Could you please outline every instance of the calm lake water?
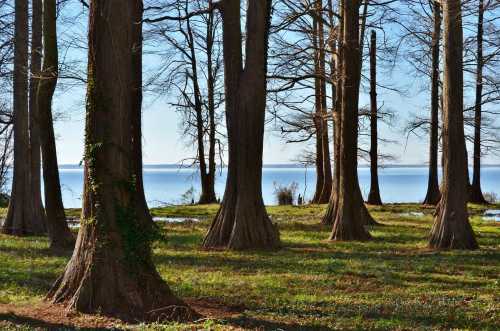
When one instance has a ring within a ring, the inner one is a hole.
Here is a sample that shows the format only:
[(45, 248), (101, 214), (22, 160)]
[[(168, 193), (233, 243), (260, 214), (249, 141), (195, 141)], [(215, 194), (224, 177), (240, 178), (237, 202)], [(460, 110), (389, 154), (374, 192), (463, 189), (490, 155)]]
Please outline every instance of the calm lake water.
[[(199, 194), (199, 177), (194, 169), (180, 169), (174, 165), (149, 165), (144, 167), (144, 177), (146, 198), (151, 208), (167, 204), (178, 204), (190, 202), (191, 198), (183, 199), (182, 195), (193, 187), (195, 201)], [(379, 170), (380, 188), (383, 202), (421, 202), (425, 198), (427, 179), (427, 168), (422, 166), (391, 166)], [(263, 168), (263, 194), (264, 200), (267, 205), (277, 204), (274, 196), (275, 184), (288, 185), (294, 182), (298, 184), (298, 192), (305, 196), (306, 200), (310, 199), (314, 193), (315, 179), (315, 172), (313, 168), (306, 168), (290, 165), (268, 165)], [(77, 208), (81, 206), (81, 197), (83, 185), (83, 169), (75, 165), (61, 165), (60, 172), (64, 204), (67, 208)], [(482, 168), (482, 184), (483, 192), (494, 192), (500, 196), (500, 165)], [(363, 195), (367, 195), (369, 191), (370, 179), (369, 168), (362, 167), (358, 169)], [(218, 176), (216, 184), (216, 193), (222, 198), (227, 171), (223, 170)]]

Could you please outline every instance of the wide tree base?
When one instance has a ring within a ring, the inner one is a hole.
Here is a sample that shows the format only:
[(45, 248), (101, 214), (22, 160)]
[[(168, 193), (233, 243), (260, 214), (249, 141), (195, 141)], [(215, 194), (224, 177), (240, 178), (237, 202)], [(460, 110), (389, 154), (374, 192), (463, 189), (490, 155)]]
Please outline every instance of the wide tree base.
[(478, 188), (473, 185), (470, 189), (469, 200), (469, 202), (479, 204), (489, 204), (489, 202), (485, 199), (483, 194), (481, 188)]
[(118, 258), (105, 253), (98, 257), (94, 256), (93, 259), (103, 259), (107, 262), (92, 263), (91, 252), (83, 252), (77, 248), (65, 272), (56, 282), (46, 297), (50, 302), (63, 305), (68, 309), (91, 314), (101, 314), (106, 316), (115, 317), (128, 322), (145, 321), (143, 322), (172, 321), (184, 322), (196, 320), (200, 316), (181, 300), (177, 298), (152, 266), (146, 267), (142, 265), (137, 268), (123, 268), (123, 262)]
[(429, 189), (423, 202), (423, 205), (427, 205), (434, 206), (438, 205), (439, 202), (441, 198), (441, 194), (439, 190), (439, 188), (435, 189)]
[[(334, 224), (338, 207), (337, 199), (333, 198), (329, 203), (326, 211), (324, 216), (322, 217), (321, 224), (327, 226), (331, 226)], [(363, 203), (360, 208), (361, 218), (364, 225), (371, 226), (381, 226), (384, 225), (378, 222), (372, 217), (367, 208)]]
[(54, 251), (64, 251), (73, 250), (75, 245), (76, 240), (74, 235), (70, 232), (68, 233), (63, 235), (63, 236), (56, 238), (50, 240), (50, 249)]
[(457, 208), (453, 208), (450, 206), (444, 206), (441, 200), (436, 212), (433, 226), (431, 232), (429, 242), (429, 247), (436, 249), (456, 249), (473, 250), (479, 248), (472, 228), (469, 222), (466, 208), (458, 206)]
[(370, 234), (365, 227), (370, 221), (372, 219), (362, 201), (355, 198), (347, 197), (338, 201), (337, 209), (331, 235), (329, 239), (333, 241), (366, 241), (372, 238)]
[(262, 202), (251, 205), (240, 203), (224, 203), (221, 206), (203, 242), (203, 248), (208, 249), (226, 249), (237, 250), (260, 249), (264, 250), (277, 249), (281, 247), (279, 231), (276, 225), (272, 223), (268, 215)]
[(217, 203), (217, 199), (215, 195), (216, 194), (202, 194), (197, 204), (202, 205), (210, 204), (214, 204)]
[(0, 232), (7, 235), (20, 236), (44, 236), (47, 232), (45, 226), (42, 219), (36, 220), (32, 219), (28, 221), (16, 216), (12, 217), (9, 217), (5, 220), (3, 225), (0, 230)]
[(322, 216), (321, 224), (327, 226), (332, 226), (334, 223), (335, 218), (337, 209), (337, 201), (336, 196), (332, 196), (327, 206), (327, 209), (323, 217)]
[(378, 188), (373, 189), (373, 183), (367, 199), (367, 203), (371, 205), (374, 205), (379, 206), (383, 205), (380, 194)]

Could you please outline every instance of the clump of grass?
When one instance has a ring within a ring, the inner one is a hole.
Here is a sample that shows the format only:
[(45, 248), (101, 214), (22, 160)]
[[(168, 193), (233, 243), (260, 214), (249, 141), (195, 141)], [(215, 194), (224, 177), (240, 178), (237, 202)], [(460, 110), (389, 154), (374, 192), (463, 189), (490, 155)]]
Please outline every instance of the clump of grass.
[(274, 186), (274, 192), (278, 205), (282, 206), (289, 205), (293, 205), (296, 197), (296, 193), (298, 188), (298, 184), (296, 182), (292, 182), (290, 185), (286, 186), (279, 184), (278, 185), (275, 181)]

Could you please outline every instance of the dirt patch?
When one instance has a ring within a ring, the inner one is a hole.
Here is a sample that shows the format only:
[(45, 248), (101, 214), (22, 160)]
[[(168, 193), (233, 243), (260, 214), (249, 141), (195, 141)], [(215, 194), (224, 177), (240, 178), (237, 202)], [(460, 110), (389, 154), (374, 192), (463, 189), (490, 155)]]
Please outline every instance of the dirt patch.
[(242, 305), (228, 305), (223, 303), (219, 301), (215, 298), (200, 298), (198, 299), (185, 299), (184, 301), (188, 304), (199, 313), (206, 318), (215, 319), (223, 319), (232, 318), (239, 315), (245, 311), (246, 307)]
[(111, 329), (119, 329), (123, 326), (123, 322), (117, 319), (96, 315), (82, 314), (74, 311), (68, 310), (64, 307), (60, 305), (52, 305), (41, 303), (38, 304), (18, 306), (16, 305), (0, 305), (0, 328), (9, 326), (28, 326), (36, 329), (51, 330), (66, 328)]
[[(41, 302), (37, 304), (23, 305), (12, 305), (0, 304), (0, 329), (13, 329), (20, 326), (32, 328), (36, 330), (78, 329), (97, 330), (121, 330), (125, 328), (134, 326), (117, 319), (99, 315), (85, 314), (80, 313), (67, 309), (61, 305), (49, 304)], [(237, 317), (245, 310), (245, 306), (230, 305), (226, 305), (213, 298), (205, 298), (201, 299), (190, 299), (184, 300), (203, 316), (202, 321), (206, 319), (229, 319)]]

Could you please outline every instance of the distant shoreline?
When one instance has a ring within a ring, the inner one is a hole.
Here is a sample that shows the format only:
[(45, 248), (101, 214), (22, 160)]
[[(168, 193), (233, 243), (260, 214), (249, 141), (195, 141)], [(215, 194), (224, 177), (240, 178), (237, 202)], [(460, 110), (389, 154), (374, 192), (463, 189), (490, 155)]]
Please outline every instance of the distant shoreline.
[[(164, 168), (171, 169), (196, 169), (196, 166), (183, 166), (179, 164), (144, 164), (143, 168), (152, 169)], [(385, 165), (381, 165), (380, 168), (422, 168), (429, 166), (425, 164), (387, 164)], [(290, 163), (288, 164), (264, 164), (262, 168), (305, 168), (303, 164)], [(61, 169), (74, 169), (83, 168), (83, 166), (78, 164), (60, 164), (59, 167)], [(500, 164), (485, 164), (480, 166), (483, 168), (489, 168), (500, 167)], [(369, 164), (360, 164), (357, 168), (369, 168)], [(314, 170), (314, 165), (310, 165), (306, 167)], [(469, 167), (473, 167), (470, 164)]]

